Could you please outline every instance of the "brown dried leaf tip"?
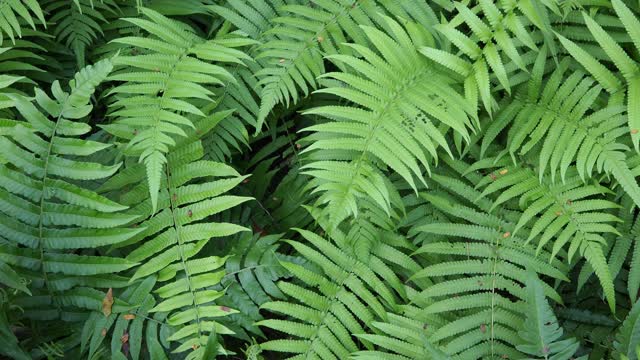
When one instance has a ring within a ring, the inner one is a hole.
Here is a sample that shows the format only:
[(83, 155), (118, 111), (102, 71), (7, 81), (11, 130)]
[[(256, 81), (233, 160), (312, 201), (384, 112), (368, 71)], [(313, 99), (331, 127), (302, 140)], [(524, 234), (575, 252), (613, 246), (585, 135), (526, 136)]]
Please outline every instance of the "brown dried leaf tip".
[(112, 314), (112, 308), (114, 301), (112, 288), (109, 288), (109, 289), (104, 298), (102, 302), (102, 311), (106, 318), (107, 317)]

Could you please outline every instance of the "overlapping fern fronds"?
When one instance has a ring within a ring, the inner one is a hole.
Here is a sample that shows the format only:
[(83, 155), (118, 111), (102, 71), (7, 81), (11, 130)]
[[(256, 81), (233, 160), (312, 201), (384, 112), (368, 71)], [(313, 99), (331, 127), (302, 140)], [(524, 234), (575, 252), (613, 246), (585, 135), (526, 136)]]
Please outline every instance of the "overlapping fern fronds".
[[(293, 357), (346, 358), (359, 347), (351, 334), (359, 334), (369, 327), (375, 319), (386, 319), (386, 309), (393, 309), (397, 301), (393, 289), (393, 284), (386, 285), (382, 280), (389, 280), (383, 272), (385, 268), (374, 268), (349, 256), (325, 239), (311, 232), (299, 229), (300, 234), (314, 247), (298, 242), (288, 242), (306, 258), (322, 270), (316, 271), (294, 263), (282, 262), (283, 266), (312, 290), (291, 282), (280, 282), (278, 286), (282, 292), (299, 301), (300, 304), (283, 301), (268, 302), (262, 305), (263, 309), (289, 316), (296, 320), (264, 319), (257, 324), (280, 331), (298, 338), (287, 340), (271, 340), (260, 344), (261, 349), (287, 353), (299, 354)], [(362, 346), (371, 347), (367, 340), (361, 340)]]
[(328, 105), (307, 110), (304, 114), (321, 116), (331, 120), (303, 129), (315, 133), (309, 138), (312, 144), (304, 149), (312, 161), (303, 166), (305, 173), (315, 177), (313, 185), (320, 194), (317, 204), (326, 204), (324, 216), (329, 216), (332, 227), (336, 227), (349, 216), (357, 217), (360, 199), (369, 197), (381, 208), (389, 214), (392, 208), (389, 182), (381, 171), (388, 167), (398, 174), (416, 191), (416, 183), (424, 183), (423, 175), (438, 158), (437, 148), (442, 148), (451, 154), (443, 134), (449, 129), (468, 141), (476, 116), (473, 106), (448, 84), (452, 81), (448, 77), (437, 72), (434, 64), (417, 51), (417, 46), (423, 45), (424, 38), (406, 30), (391, 18), (384, 18), (391, 31), (390, 35), (371, 27), (362, 27), (377, 52), (357, 43), (349, 46), (363, 58), (340, 54), (329, 57), (333, 61), (350, 67), (357, 73), (337, 72), (327, 73), (326, 77), (348, 85), (317, 90), (321, 93), (331, 94), (354, 103), (360, 107)]
[(119, 227), (134, 220), (138, 215), (122, 213), (128, 207), (112, 201), (81, 185), (82, 181), (101, 179), (111, 176), (119, 169), (120, 164), (105, 165), (81, 159), (104, 149), (110, 145), (78, 138), (91, 131), (91, 127), (81, 121), (94, 108), (88, 102), (95, 89), (108, 75), (112, 69), (112, 60), (104, 60), (81, 70), (69, 84), (70, 91), (64, 91), (59, 82), (54, 82), (51, 89), (53, 97), (36, 87), (34, 99), (16, 94), (6, 94), (23, 120), (13, 121), (12, 126), (4, 131), (0, 139), (3, 152), (0, 170), (1, 232), (3, 261), (14, 269), (8, 276), (17, 281), (18, 275), (31, 285), (28, 289), (23, 285), (18, 288), (38, 296), (15, 298), (15, 303), (23, 308), (25, 316), (41, 320), (48, 320), (73, 316), (64, 309), (75, 308), (98, 309), (102, 297), (96, 288), (107, 288), (121, 280), (116, 274), (132, 267), (136, 263), (117, 257), (102, 256), (93, 252), (96, 248), (125, 241), (139, 233), (142, 229), (124, 229)]
[(632, 0), (219, 0), (0, 0), (0, 356), (22, 359), (269, 359), (372, 360), (447, 359), (637, 359), (640, 354), (640, 209), (640, 3)]
[[(158, 298), (155, 306), (148, 305), (144, 312), (165, 314), (167, 324), (175, 328), (175, 333), (166, 340), (180, 342), (175, 352), (193, 351), (186, 356), (190, 359), (202, 359), (205, 353), (209, 337), (217, 338), (217, 334), (229, 334), (233, 332), (213, 319), (238, 312), (230, 307), (215, 304), (214, 301), (223, 295), (224, 291), (211, 289), (221, 281), (225, 274), (222, 268), (227, 257), (203, 256), (201, 252), (211, 238), (233, 235), (247, 229), (235, 224), (209, 221), (208, 217), (247, 201), (251, 198), (225, 194), (243, 181), (248, 176), (241, 176), (232, 168), (224, 164), (202, 159), (203, 147), (199, 139), (218, 123), (220, 118), (227, 116), (229, 112), (222, 112), (205, 118), (195, 124), (195, 129), (185, 133), (186, 137), (178, 141), (176, 147), (167, 155), (167, 166), (161, 178), (157, 213), (150, 197), (143, 164), (135, 163), (112, 178), (101, 187), (99, 191), (108, 193), (126, 186), (129, 190), (119, 196), (121, 203), (131, 206), (131, 211), (142, 215), (142, 220), (129, 224), (132, 229), (143, 229), (139, 234), (114, 246), (127, 248), (127, 261), (139, 264), (128, 283), (146, 282), (153, 277), (151, 288)], [(222, 353), (227, 351), (221, 348)]]
[(232, 37), (208, 40), (202, 39), (187, 25), (168, 18), (152, 10), (143, 8), (142, 12), (148, 19), (131, 18), (126, 20), (149, 33), (149, 37), (130, 36), (113, 40), (118, 43), (132, 47), (128, 55), (119, 57), (115, 64), (121, 68), (109, 78), (123, 83), (110, 91), (115, 97), (110, 114), (117, 119), (105, 128), (117, 136), (128, 140), (126, 154), (136, 154), (145, 165), (153, 211), (157, 209), (160, 180), (167, 161), (166, 155), (175, 144), (174, 136), (185, 136), (185, 129), (194, 128), (193, 121), (185, 115), (200, 117), (208, 116), (195, 105), (214, 101), (212, 92), (207, 86), (223, 85), (223, 81), (234, 81), (233, 75), (222, 67), (212, 63), (241, 63), (249, 57), (235, 48), (252, 44), (250, 40), (238, 37)]

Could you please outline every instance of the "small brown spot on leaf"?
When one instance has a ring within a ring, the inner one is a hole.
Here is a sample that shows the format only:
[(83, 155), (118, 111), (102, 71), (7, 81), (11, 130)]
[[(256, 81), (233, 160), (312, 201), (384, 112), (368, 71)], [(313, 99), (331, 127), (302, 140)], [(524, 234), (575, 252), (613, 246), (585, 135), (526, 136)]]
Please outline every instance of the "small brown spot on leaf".
[(129, 338), (129, 334), (126, 330), (125, 332), (121, 337), (120, 339), (123, 344), (128, 342)]
[(228, 307), (226, 306), (222, 306), (220, 307), (222, 311), (227, 312), (228, 312), (232, 310)]
[(494, 173), (490, 173), (489, 175), (492, 180), (496, 180), (497, 178), (495, 174)]
[(190, 219), (193, 215), (193, 214), (192, 210), (188, 210), (187, 214)]
[(136, 318), (137, 317), (133, 314), (126, 314), (122, 317), (126, 320), (132, 320)]
[(511, 234), (511, 233), (507, 231), (508, 232), (503, 233), (503, 238), (508, 238)]
[(504, 175), (508, 173), (508, 169), (502, 169), (504, 170), (500, 170), (499, 173), (500, 175)]
[(109, 288), (109, 289), (102, 301), (102, 311), (106, 318), (107, 317), (112, 314), (112, 308), (114, 301), (112, 288)]
[(631, 134), (635, 134), (634, 135), (638, 133), (640, 131), (637, 129), (632, 129), (631, 132)]
[(481, 324), (480, 329), (480, 330), (482, 333), (486, 333), (486, 326), (485, 324)]
[(107, 333), (107, 329), (105, 328), (104, 327), (101, 331), (101, 336), (104, 337), (105, 337)]

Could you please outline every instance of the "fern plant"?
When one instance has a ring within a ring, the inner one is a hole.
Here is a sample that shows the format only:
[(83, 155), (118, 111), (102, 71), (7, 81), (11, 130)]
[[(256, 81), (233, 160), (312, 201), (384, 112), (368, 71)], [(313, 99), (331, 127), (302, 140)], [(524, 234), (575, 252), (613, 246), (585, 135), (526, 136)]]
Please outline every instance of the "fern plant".
[(110, 131), (129, 141), (127, 153), (136, 154), (145, 165), (153, 211), (157, 209), (161, 175), (167, 160), (165, 154), (176, 144), (170, 134), (185, 135), (185, 128), (194, 127), (193, 122), (183, 114), (205, 116), (204, 112), (190, 102), (195, 100), (214, 101), (209, 97), (214, 94), (202, 84), (222, 84), (222, 80), (233, 80), (233, 76), (225, 69), (208, 61), (241, 63), (248, 56), (232, 48), (247, 45), (250, 41), (239, 38), (215, 39), (206, 41), (198, 36), (186, 25), (167, 18), (151, 9), (140, 9), (150, 20), (133, 18), (127, 20), (151, 34), (154, 38), (126, 37), (113, 40), (121, 44), (134, 46), (133, 54), (117, 58), (116, 65), (127, 66), (112, 76), (112, 80), (125, 82), (109, 91), (117, 97), (112, 106), (113, 111), (110, 115), (118, 119), (111, 125), (107, 125)]
[[(226, 257), (208, 256), (198, 256), (211, 238), (231, 235), (248, 230), (236, 224), (201, 221), (215, 214), (245, 202), (251, 198), (224, 194), (240, 183), (246, 178), (227, 165), (202, 159), (203, 147), (198, 139), (217, 123), (216, 117), (224, 117), (227, 113), (217, 113), (195, 124), (196, 128), (190, 132), (167, 157), (166, 170), (161, 179), (161, 190), (159, 194), (159, 210), (155, 212), (150, 198), (143, 165), (135, 163), (102, 185), (99, 191), (107, 192), (127, 186), (131, 190), (120, 195), (121, 202), (131, 206), (131, 211), (142, 215), (141, 221), (130, 224), (132, 229), (144, 229), (135, 236), (114, 246), (128, 248), (126, 258), (131, 263), (140, 264), (131, 275), (128, 283), (151, 282), (151, 288), (158, 297), (157, 302), (144, 308), (144, 301), (140, 307), (146, 314), (163, 313), (166, 321), (175, 331), (167, 340), (182, 343), (174, 352), (193, 350), (187, 357), (193, 359), (205, 358), (209, 338), (232, 332), (214, 319), (223, 316), (233, 314), (236, 310), (212, 303), (223, 295), (224, 291), (210, 289), (224, 278), (224, 271), (216, 271), (224, 265)], [(114, 336), (119, 337), (122, 330), (114, 330)]]
[(36, 30), (36, 20), (39, 24), (47, 26), (43, 11), (38, 1), (32, 0), (7, 0), (0, 3), (0, 9), (2, 9), (0, 17), (0, 46), (7, 37), (15, 44), (16, 38), (22, 37), (23, 25), (19, 22), (24, 21), (33, 29)]
[[(96, 86), (107, 77), (112, 68), (111, 60), (104, 60), (79, 72), (70, 83), (70, 91), (65, 93), (59, 82), (54, 82), (51, 89), (54, 99), (37, 87), (34, 100), (18, 94), (6, 94), (24, 120), (15, 122), (0, 139), (4, 151), (2, 169), (2, 229), (4, 261), (19, 271), (26, 271), (20, 275), (32, 284), (32, 291), (38, 291), (38, 298), (16, 298), (16, 304), (24, 303), (25, 315), (42, 320), (55, 319), (66, 315), (63, 311), (66, 306), (91, 308), (95, 306), (96, 287), (109, 287), (109, 275), (131, 268), (135, 264), (125, 259), (91, 254), (91, 249), (124, 241), (139, 233), (141, 229), (123, 229), (119, 227), (135, 219), (138, 215), (122, 213), (127, 207), (99, 195), (90, 189), (81, 187), (76, 181), (100, 179), (113, 175), (119, 169), (120, 163), (107, 166), (79, 159), (104, 149), (110, 145), (78, 138), (92, 129), (87, 124), (77, 121), (91, 112), (92, 106), (87, 103)], [(89, 253), (74, 253), (70, 250), (89, 249)]]
[[(314, 159), (304, 166), (305, 172), (315, 178), (314, 185), (321, 194), (316, 203), (327, 204), (325, 212), (334, 228), (349, 216), (358, 216), (358, 200), (365, 194), (369, 195), (379, 207), (389, 213), (391, 205), (388, 185), (381, 171), (382, 166), (391, 168), (416, 190), (415, 179), (424, 183), (422, 172), (430, 169), (430, 159), (437, 160), (437, 147), (449, 148), (439, 128), (441, 122), (446, 129), (450, 128), (464, 138), (468, 139), (475, 113), (472, 107), (454, 88), (450, 87), (446, 76), (440, 78), (433, 65), (415, 49), (415, 42), (424, 41), (424, 37), (413, 39), (402, 26), (390, 18), (386, 18), (386, 23), (392, 30), (391, 36), (373, 28), (364, 28), (365, 33), (380, 54), (356, 43), (350, 46), (366, 60), (347, 55), (338, 55), (330, 57), (336, 62), (351, 66), (358, 74), (335, 72), (325, 76), (352, 86), (329, 87), (318, 91), (351, 101), (364, 107), (360, 109), (344, 106), (329, 105), (308, 110), (305, 114), (322, 116), (333, 120), (303, 129), (315, 132), (311, 145), (305, 148), (304, 153), (316, 150), (318, 154), (309, 156)], [(393, 89), (390, 93), (382, 89)], [(440, 121), (434, 125), (434, 118)], [(376, 190), (367, 193), (366, 189)]]
[[(308, 286), (317, 288), (317, 292), (289, 282), (279, 282), (279, 287), (282, 292), (298, 300), (303, 304), (295, 304), (279, 301), (265, 303), (261, 307), (270, 311), (281, 313), (292, 317), (298, 321), (274, 319), (259, 320), (259, 325), (281, 331), (301, 339), (271, 340), (261, 344), (260, 349), (296, 354), (300, 357), (343, 358), (358, 348), (351, 334), (363, 333), (363, 325), (369, 326), (376, 316), (385, 317), (385, 307), (395, 307), (395, 297), (392, 289), (383, 282), (384, 274), (377, 274), (375, 268), (371, 268), (364, 263), (351, 258), (332, 244), (315, 234), (304, 230), (299, 230), (300, 234), (316, 248), (297, 242), (289, 243), (311, 262), (321, 268), (321, 274), (296, 263), (283, 262), (283, 266)], [(363, 340), (363, 346), (371, 345)]]
[(640, 186), (639, 121), (640, 5), (636, 1), (536, 0), (219, 0), (0, 0), (0, 356), (18, 359), (336, 359), (638, 359)]

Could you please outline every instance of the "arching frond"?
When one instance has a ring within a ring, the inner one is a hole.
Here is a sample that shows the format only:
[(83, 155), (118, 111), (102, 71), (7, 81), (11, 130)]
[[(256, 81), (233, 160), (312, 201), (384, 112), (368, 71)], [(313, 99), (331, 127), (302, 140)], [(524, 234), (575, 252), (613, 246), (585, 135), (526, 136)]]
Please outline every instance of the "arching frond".
[[(570, 40), (559, 35), (559, 39), (572, 56), (592, 74), (608, 92), (624, 96), (625, 91), (627, 98), (628, 129), (630, 133), (635, 150), (639, 151), (640, 137), (640, 109), (636, 100), (640, 95), (640, 80), (638, 76), (640, 68), (636, 62), (625, 51), (598, 23), (584, 12), (584, 20), (587, 27), (602, 49), (620, 72), (626, 84), (622, 85), (618, 78), (609, 70), (580, 47)], [(612, 4), (616, 14), (620, 19), (625, 29), (632, 39), (636, 51), (640, 51), (640, 22), (635, 14), (620, 0), (613, 0)]]
[(358, 106), (324, 106), (305, 111), (306, 115), (320, 115), (330, 120), (304, 129), (315, 133), (310, 138), (314, 142), (303, 151), (310, 154), (311, 161), (303, 167), (304, 172), (314, 177), (313, 185), (320, 194), (317, 204), (327, 204), (324, 210), (334, 228), (347, 217), (358, 215), (358, 202), (364, 197), (371, 197), (379, 207), (389, 213), (392, 209), (388, 181), (382, 171), (387, 166), (398, 174), (415, 190), (417, 181), (424, 184), (423, 169), (429, 170), (432, 162), (437, 159), (436, 148), (442, 147), (449, 151), (440, 128), (451, 129), (467, 140), (472, 127), (473, 109), (449, 84), (449, 79), (436, 72), (431, 62), (417, 52), (415, 40), (396, 22), (386, 17), (386, 23), (392, 30), (392, 37), (372, 27), (363, 27), (364, 32), (379, 53), (356, 43), (349, 46), (364, 59), (346, 55), (330, 56), (332, 60), (350, 67), (355, 73), (337, 72), (329, 73), (325, 76), (338, 81), (346, 86), (324, 88), (317, 92), (335, 95)]
[(192, 120), (185, 115), (200, 117), (206, 116), (194, 102), (213, 102), (213, 92), (206, 87), (221, 85), (226, 81), (234, 81), (232, 74), (222, 67), (213, 63), (241, 63), (248, 57), (236, 48), (253, 43), (245, 39), (236, 37), (207, 40), (201, 38), (187, 25), (167, 18), (152, 10), (142, 8), (142, 12), (148, 19), (130, 18), (126, 20), (149, 33), (148, 37), (129, 36), (113, 40), (117, 43), (133, 47), (129, 55), (119, 57), (115, 63), (120, 69), (110, 79), (123, 83), (110, 91), (116, 98), (110, 115), (116, 118), (113, 124), (104, 126), (107, 130), (128, 141), (126, 153), (138, 156), (145, 165), (153, 210), (157, 208), (160, 182), (167, 160), (166, 155), (176, 143), (174, 136), (185, 136), (185, 130), (194, 127)]
[[(318, 268), (317, 270), (289, 262), (282, 262), (283, 266), (308, 287), (306, 288), (291, 282), (279, 282), (278, 286), (281, 291), (296, 301), (295, 303), (280, 301), (268, 302), (262, 305), (263, 309), (289, 316), (296, 320), (286, 320), (270, 319), (262, 320), (257, 324), (297, 337), (290, 340), (270, 340), (259, 345), (263, 350), (297, 354), (290, 358), (315, 357), (337, 359), (347, 358), (360, 347), (351, 335), (363, 333), (365, 328), (369, 328), (375, 319), (386, 319), (386, 309), (393, 309), (395, 305), (395, 294), (383, 281), (384, 277), (376, 271), (383, 270), (370, 267), (364, 263), (348, 256), (334, 245), (317, 235), (305, 230), (297, 230), (311, 246), (295, 241), (287, 242)], [(367, 340), (362, 340), (363, 346), (369, 346)]]
[(589, 111), (600, 98), (602, 87), (594, 84), (594, 80), (578, 71), (571, 74), (567, 77), (564, 75), (569, 63), (566, 57), (555, 72), (547, 79), (545, 88), (541, 89), (545, 56), (541, 53), (537, 60), (526, 94), (517, 97), (490, 125), (483, 140), (483, 151), (509, 122), (514, 121), (509, 133), (508, 150), (513, 157), (517, 154), (538, 153), (539, 173), (542, 178), (548, 168), (553, 181), (558, 171), (564, 183), (567, 171), (575, 165), (581, 180), (592, 177), (594, 171), (609, 173), (615, 178), (636, 204), (640, 204), (640, 188), (627, 164), (625, 152), (629, 149), (620, 137), (627, 133), (623, 107), (610, 102), (608, 106), (594, 112)]
[[(569, 243), (568, 262), (577, 253), (585, 257), (594, 269), (603, 287), (612, 311), (615, 307), (615, 298), (612, 278), (603, 253), (603, 245), (606, 241), (603, 235), (607, 233), (618, 233), (612, 224), (620, 219), (607, 211), (618, 207), (616, 203), (606, 199), (603, 195), (610, 191), (596, 183), (584, 184), (573, 167), (568, 173), (564, 184), (556, 184), (547, 178), (540, 179), (540, 175), (525, 164), (522, 166), (507, 166), (487, 178), (479, 185), (485, 187), (481, 197), (500, 191), (502, 192), (493, 203), (492, 208), (512, 199), (517, 199), (521, 207), (525, 208), (513, 231), (514, 235), (519, 233), (523, 226), (533, 220), (533, 225), (526, 242), (536, 240), (538, 253), (547, 246), (550, 240), (556, 238), (552, 246), (548, 245), (552, 258)], [(489, 168), (499, 168), (505, 165), (495, 161)], [(485, 167), (479, 163), (472, 167), (475, 170)], [(484, 164), (490, 164), (492, 159), (488, 159)]]
[[(317, 78), (325, 73), (324, 55), (349, 54), (353, 52), (345, 43), (348, 39), (358, 44), (365, 45), (370, 43), (361, 25), (372, 26), (377, 23), (383, 23), (380, 12), (385, 10), (394, 15), (408, 19), (415, 19), (429, 26), (435, 24), (435, 15), (427, 3), (413, 4), (407, 1), (397, 5), (392, 1), (382, 1), (324, 0), (311, 2), (311, 6), (293, 1), (280, 1), (272, 3), (261, 1), (246, 3), (230, 0), (228, 7), (212, 6), (213, 10), (255, 38), (259, 38), (263, 44), (255, 51), (255, 58), (261, 66), (255, 73), (259, 80), (254, 87), (260, 90), (260, 107), (255, 126), (259, 132), (265, 120), (276, 105), (295, 103), (319, 87)], [(342, 70), (345, 65), (337, 63)]]
[[(132, 207), (131, 211), (144, 215), (144, 220), (131, 225), (131, 229), (145, 229), (127, 241), (117, 245), (117, 247), (127, 246), (127, 261), (139, 263), (130, 279), (130, 283), (153, 276), (157, 277), (157, 284), (152, 292), (159, 297), (157, 305), (147, 308), (148, 313), (166, 313), (166, 322), (176, 330), (167, 340), (180, 343), (175, 352), (189, 351), (187, 359), (202, 359), (205, 353), (207, 342), (212, 331), (216, 334), (229, 334), (233, 332), (214, 319), (235, 313), (235, 309), (216, 304), (216, 300), (224, 294), (224, 290), (213, 290), (225, 276), (223, 267), (227, 257), (201, 255), (202, 250), (212, 238), (232, 235), (249, 229), (230, 223), (220, 223), (206, 220), (211, 216), (250, 200), (251, 198), (224, 194), (246, 179), (227, 165), (202, 159), (204, 150), (199, 138), (218, 122), (205, 119), (195, 125), (167, 156), (167, 165), (160, 180), (160, 190), (158, 196), (158, 212), (154, 211), (148, 188), (149, 184), (145, 181), (143, 164), (135, 164), (113, 177), (99, 189), (103, 192), (110, 192), (126, 185), (132, 189), (121, 196), (121, 202)], [(227, 353), (221, 346), (220, 353)], [(227, 116), (227, 112), (216, 116)]]
[[(531, 268), (537, 273), (560, 280), (567, 280), (564, 267), (546, 251), (536, 255), (535, 249), (521, 238), (515, 236), (514, 231), (517, 214), (506, 211), (499, 215), (487, 214), (491, 203), (482, 198), (477, 207), (463, 204), (457, 198), (465, 199), (470, 203), (482, 195), (466, 183), (446, 176), (434, 175), (433, 180), (447, 192), (435, 190), (421, 195), (431, 204), (439, 209), (451, 219), (448, 223), (429, 223), (417, 226), (413, 231), (443, 236), (442, 241), (432, 241), (423, 245), (416, 253), (434, 257), (439, 260), (417, 272), (411, 279), (431, 278), (435, 284), (427, 287), (414, 297), (414, 302), (419, 300), (427, 314), (439, 314), (445, 318), (452, 316), (450, 321), (436, 329), (428, 338), (430, 344), (437, 344), (446, 354), (458, 356), (462, 359), (471, 359), (480, 356), (506, 356), (517, 359), (522, 356), (517, 349), (517, 332), (526, 316), (522, 304), (527, 298), (523, 280), (526, 276), (526, 269)], [(562, 301), (555, 289), (546, 283), (542, 285), (545, 294), (558, 302)]]

